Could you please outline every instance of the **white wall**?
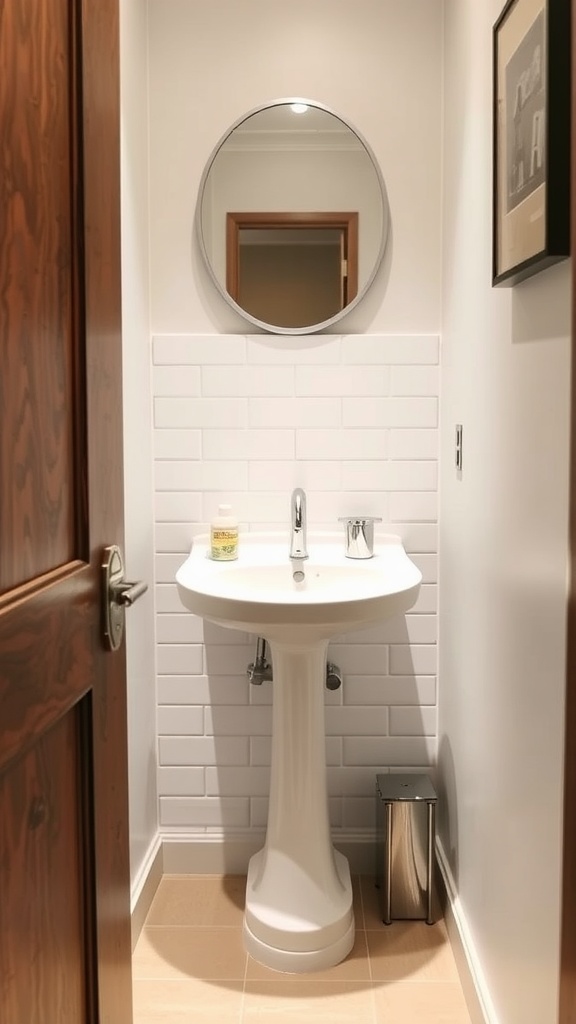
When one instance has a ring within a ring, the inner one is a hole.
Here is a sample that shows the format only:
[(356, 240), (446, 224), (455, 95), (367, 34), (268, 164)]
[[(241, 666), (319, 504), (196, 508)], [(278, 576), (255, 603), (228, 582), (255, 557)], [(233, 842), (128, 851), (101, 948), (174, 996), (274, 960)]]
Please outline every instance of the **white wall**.
[(140, 877), (157, 832), (155, 665), (153, 585), (154, 575), (150, 352), (148, 205), (147, 17), (146, 4), (139, 0), (122, 0), (120, 7), (121, 73), (121, 132), (123, 356), (124, 448), (125, 480), (125, 559), (128, 578), (148, 580), (150, 589), (127, 614), (127, 642), (131, 874), (133, 891), (137, 889)]
[[(491, 289), (492, 159), (491, 59), (492, 26), (501, 8), (499, 1), (445, 0), (446, 103), (445, 108), (443, 313), (441, 426), (439, 760), (442, 778), (440, 835), (481, 971), (491, 995), (491, 1021), (501, 1024), (550, 1024), (557, 1020), (567, 553), (570, 326), (570, 268), (567, 261), (512, 289)], [(464, 424), (464, 466), (460, 477), (453, 466), (454, 424)]]
[[(290, 489), (297, 484), (307, 487), (310, 524), (335, 527), (338, 515), (355, 510), (381, 515), (392, 530), (400, 533), (426, 575), (420, 603), (408, 617), (335, 642), (330, 655), (344, 670), (344, 688), (326, 697), (332, 823), (340, 833), (372, 834), (374, 818), (374, 779), (377, 768), (426, 767), (434, 760), (436, 723), (436, 459), (440, 289), (441, 2), (298, 0), (288, 6), (278, 0), (225, 0), (200, 4), (182, 0), (153, 0), (150, 7), (152, 324), (154, 335), (155, 455), (161, 824), (164, 831), (197, 837), (260, 831), (265, 823), (270, 733), (270, 686), (248, 688), (244, 672), (255, 651), (244, 635), (205, 625), (182, 611), (172, 580), (195, 532), (205, 529), (220, 500), (232, 500), (243, 527), (287, 527)], [(367, 299), (329, 335), (302, 338), (247, 336), (247, 325), (221, 301), (200, 264), (192, 237), (197, 187), (214, 144), (240, 115), (266, 101), (299, 94), (326, 104), (351, 122), (372, 145), (385, 176), (393, 229), (385, 267)]]
[(380, 285), (334, 332), (436, 333), (439, 326), (440, 294), (439, 223), (440, 160), (441, 0), (409, 0), (400, 4), (393, 0), (296, 0), (288, 5), (282, 0), (205, 0), (150, 0), (150, 42), (152, 326), (155, 334), (216, 331), (241, 333), (247, 326), (210, 288), (193, 243), (193, 224), (197, 192), (204, 166), (218, 140), (240, 116), (268, 101), (299, 94), (324, 104), (350, 122), (372, 146), (385, 179), (392, 216), (392, 236)]

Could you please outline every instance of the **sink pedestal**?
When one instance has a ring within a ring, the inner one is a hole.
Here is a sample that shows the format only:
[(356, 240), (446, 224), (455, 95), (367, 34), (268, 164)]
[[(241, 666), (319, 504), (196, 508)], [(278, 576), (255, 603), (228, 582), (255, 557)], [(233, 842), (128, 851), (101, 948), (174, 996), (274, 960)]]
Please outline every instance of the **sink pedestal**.
[(333, 848), (330, 835), (325, 758), (324, 693), (328, 641), (290, 642), (266, 637), (270, 645), (273, 664), (273, 711), (272, 758), (268, 826), (265, 847), (252, 857), (249, 865), (244, 922), (244, 942), (248, 953), (266, 966), (284, 972), (304, 972), (331, 967), (345, 958), (354, 943), (354, 923), (350, 874), (347, 859)]

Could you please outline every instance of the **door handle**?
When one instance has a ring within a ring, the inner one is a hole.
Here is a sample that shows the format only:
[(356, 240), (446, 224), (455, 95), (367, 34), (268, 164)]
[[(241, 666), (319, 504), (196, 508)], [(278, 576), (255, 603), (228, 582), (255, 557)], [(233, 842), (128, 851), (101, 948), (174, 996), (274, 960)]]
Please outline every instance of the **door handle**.
[(121, 551), (117, 544), (104, 548), (102, 567), (103, 640), (106, 648), (111, 651), (115, 651), (120, 647), (124, 633), (125, 619), (125, 609), (132, 606), (135, 601), (147, 591), (148, 585), (145, 581), (130, 582), (124, 579), (125, 570)]

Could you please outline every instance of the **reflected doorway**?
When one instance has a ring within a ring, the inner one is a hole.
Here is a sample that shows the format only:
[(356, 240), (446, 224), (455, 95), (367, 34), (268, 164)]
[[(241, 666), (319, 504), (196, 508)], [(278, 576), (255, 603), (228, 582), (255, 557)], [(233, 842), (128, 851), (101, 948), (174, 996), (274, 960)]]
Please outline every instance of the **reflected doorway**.
[(354, 212), (262, 213), (232, 213), (227, 213), (226, 266), (226, 285), (228, 293), (246, 311), (259, 320), (286, 328), (298, 328), (327, 321), (347, 306), (356, 297), (358, 285), (358, 214)]

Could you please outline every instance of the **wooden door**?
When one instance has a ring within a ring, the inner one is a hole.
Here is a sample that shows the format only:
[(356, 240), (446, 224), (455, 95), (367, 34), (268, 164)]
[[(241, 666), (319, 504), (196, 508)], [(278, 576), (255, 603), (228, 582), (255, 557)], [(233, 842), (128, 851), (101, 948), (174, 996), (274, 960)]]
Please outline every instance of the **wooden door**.
[(131, 1012), (125, 666), (124, 651), (107, 653), (101, 640), (100, 567), (104, 545), (122, 542), (118, 33), (117, 0), (0, 0), (0, 112), (2, 167), (0, 181), (0, 1021), (11, 1024), (130, 1024)]

